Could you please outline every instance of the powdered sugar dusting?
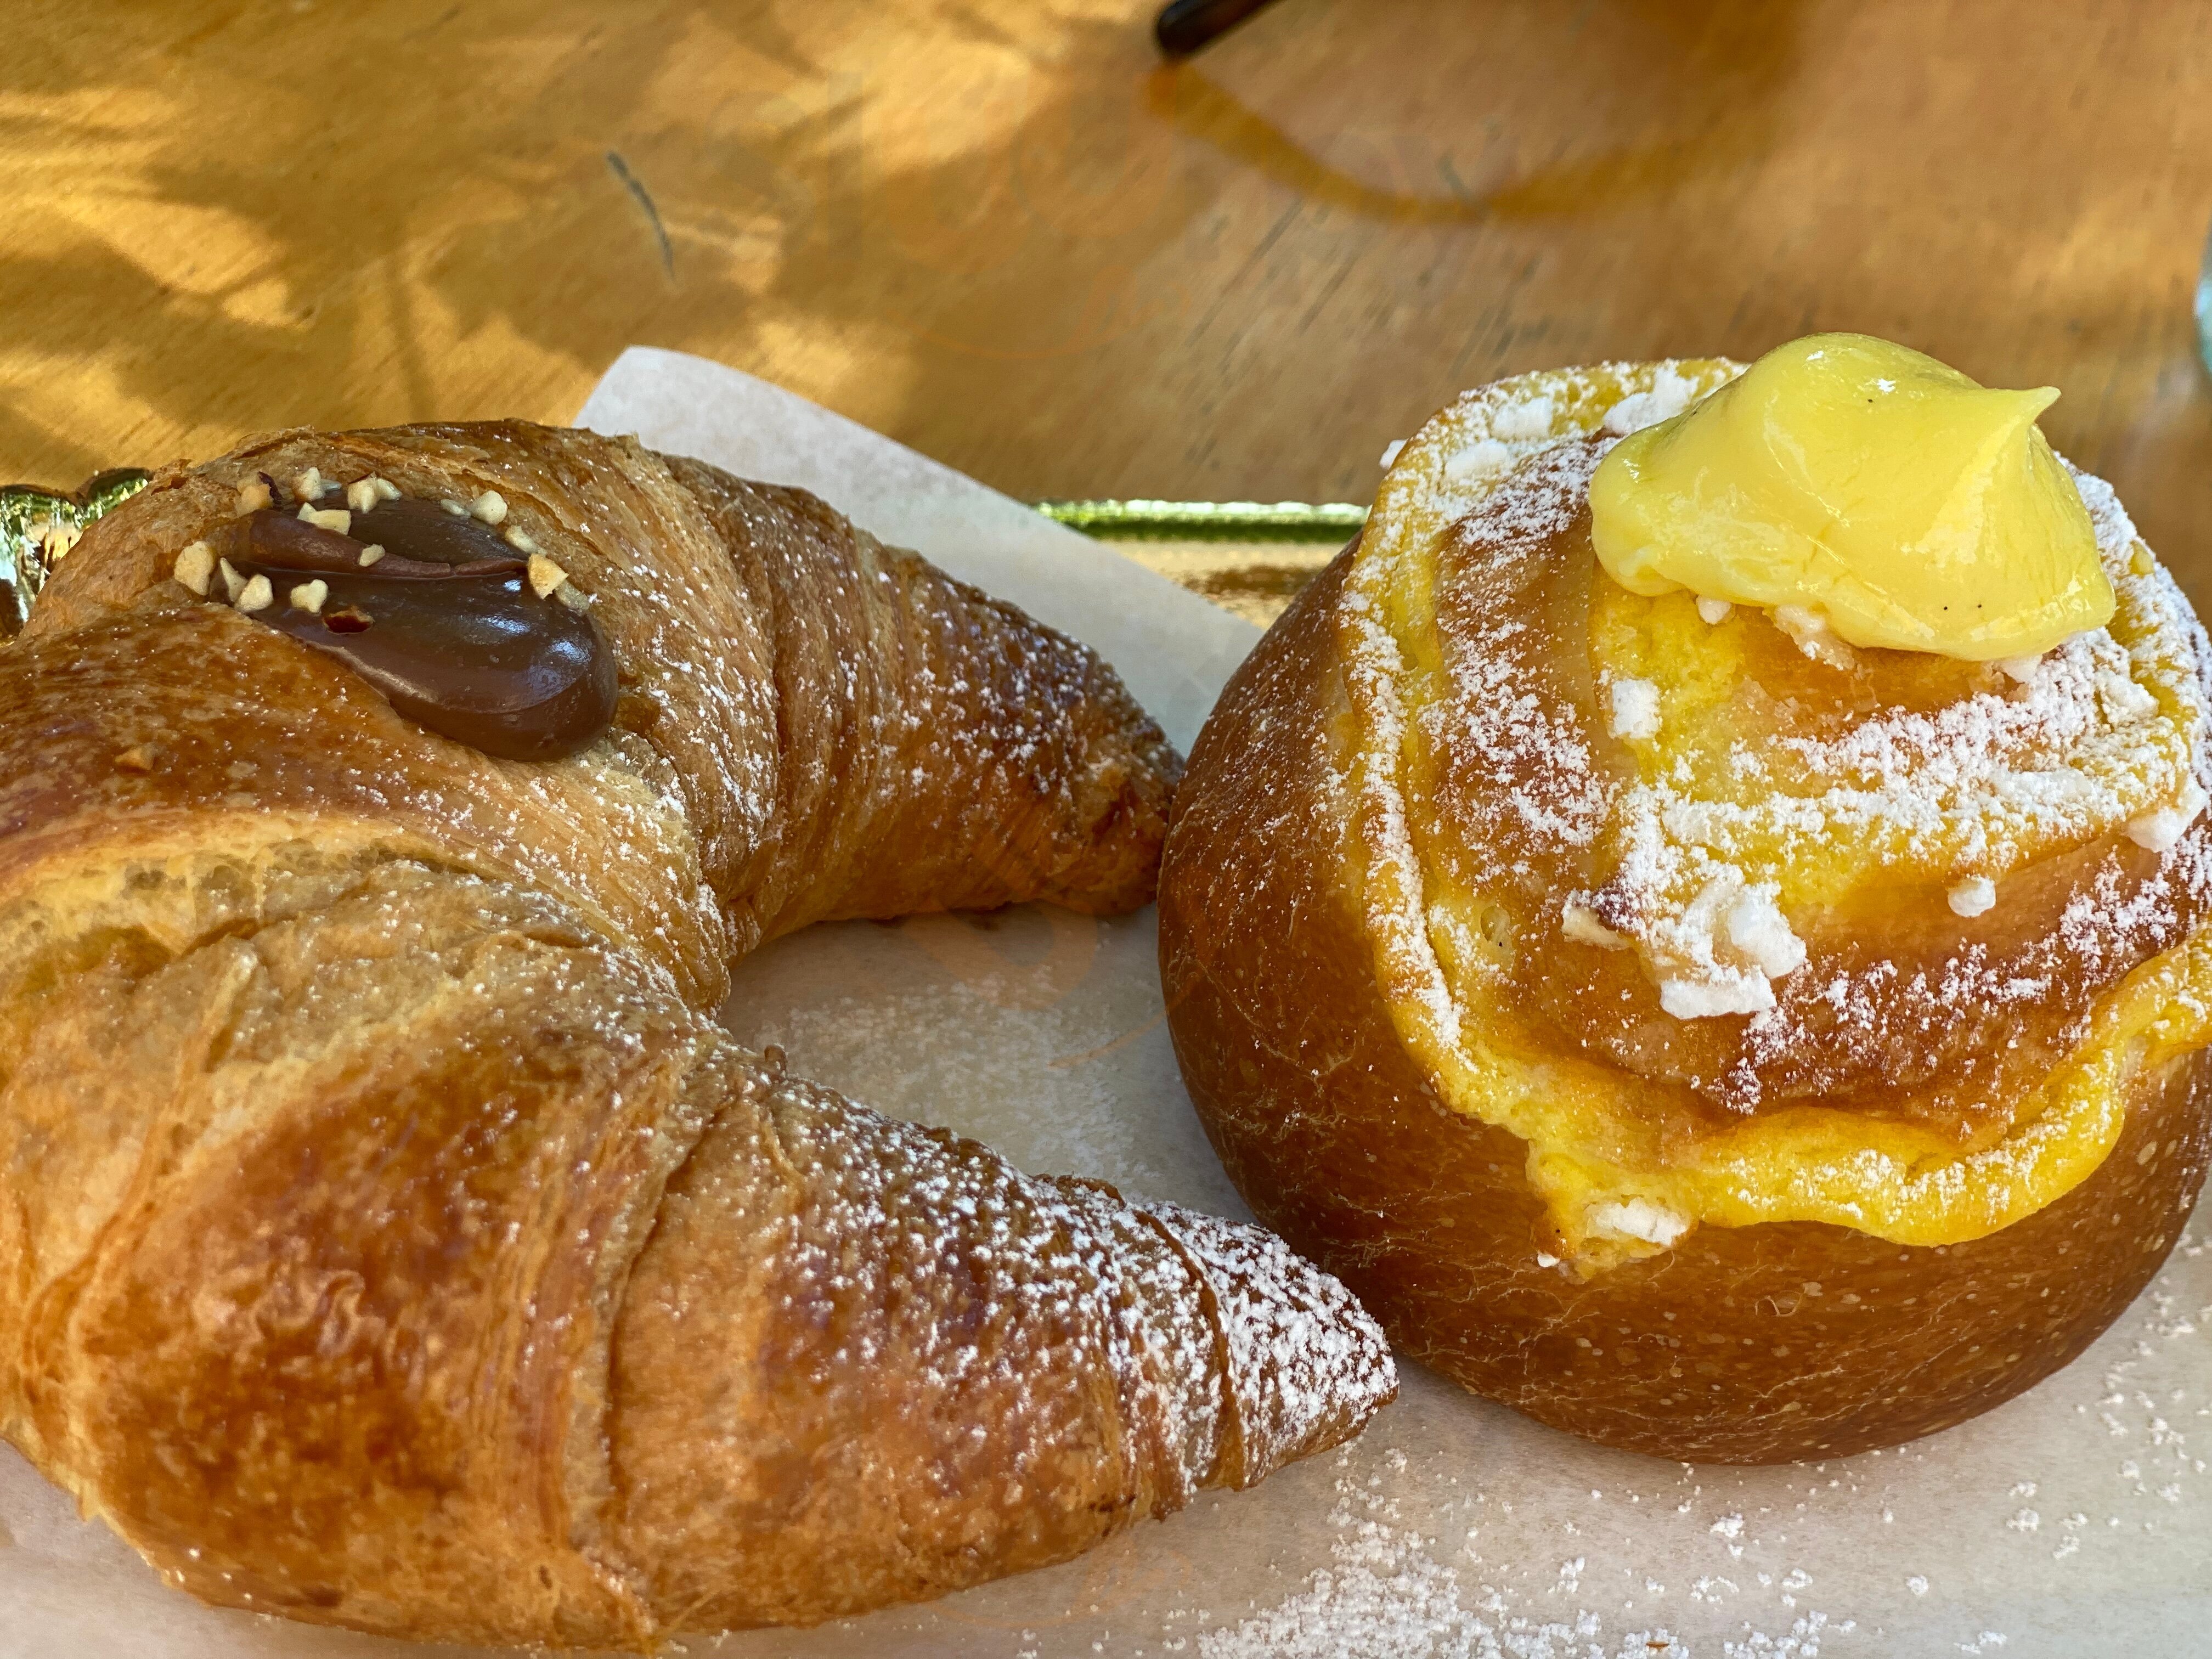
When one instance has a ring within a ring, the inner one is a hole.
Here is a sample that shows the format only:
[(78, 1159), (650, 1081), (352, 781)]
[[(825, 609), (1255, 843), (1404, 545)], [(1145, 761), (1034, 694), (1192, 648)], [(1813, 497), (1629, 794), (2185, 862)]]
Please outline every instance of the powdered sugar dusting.
[(1366, 592), (1346, 591), (1342, 621), (1355, 646), (1346, 659), (1346, 673), (1354, 695), (1364, 701), (1373, 740), (1364, 746), (1356, 764), (1356, 781), (1364, 811), (1359, 826), (1370, 888), (1390, 899), (1372, 908), (1370, 923), (1382, 933), (1385, 948), (1406, 966), (1402, 991), (1417, 1002), (1447, 1044), (1455, 1044), (1459, 1036), (1459, 1012), (1428, 936), (1419, 897), (1422, 877), (1405, 820), (1404, 798), (1396, 786), (1395, 769), (1404, 743), (1405, 719), (1397, 680), (1403, 664), (1395, 641)]
[[(1423, 698), (1422, 729), (1433, 743), (1497, 781), (1493, 799), (1474, 810), (1504, 812), (1515, 836), (1474, 835), (1516, 872), (1515, 842), (1565, 850), (1607, 842), (1610, 870), (1594, 890), (1561, 895), (1563, 909), (1632, 943), (1675, 1018), (1753, 1014), (1771, 1022), (1749, 1041), (1771, 1053), (1781, 1042), (1775, 984), (1806, 960), (1788, 915), (1791, 869), (1814, 848), (1866, 869), (1990, 881), (2048, 853), (2123, 829), (2139, 844), (2172, 856), (2171, 878), (2195, 889), (2203, 857), (2186, 835), (2204, 806), (2203, 634), (2172, 580), (2146, 555), (2108, 485), (2082, 474), (2079, 483), (2120, 608), (2111, 627), (2086, 632), (1948, 707), (1881, 710), (1830, 737), (1781, 736), (1736, 763), (1758, 787), (1731, 795), (1656, 767), (1617, 787), (1598, 770), (1572, 712), (1542, 680), (1540, 639), (1525, 615), (1532, 567), (1579, 513), (1603, 446), (1560, 442), (1601, 416), (1608, 432), (1680, 411), (1698, 379), (1662, 364), (1623, 396), (1590, 395), (1608, 368), (1505, 383), (1449, 410), (1413, 442), (1385, 490), (1345, 602), (1349, 677), (1370, 726), (1362, 818), (1370, 860), (1390, 876), (1370, 914), (1447, 1042), (1455, 1020), (1420, 921), (1427, 910), (1396, 770), (1407, 733), (1401, 689), (1413, 671), (1387, 617), (1419, 604), (1407, 568), (1429, 568), (1424, 538), (1448, 522), (1483, 597), (1457, 615), (1448, 694)], [(1664, 688), (1639, 677), (1604, 685), (1611, 734), (1638, 744), (1657, 738), (1664, 723)], [(1517, 465), (1507, 477), (1472, 478), (1457, 459), (1477, 449), (1512, 451)], [(1960, 993), (1988, 997), (1992, 987), (1969, 971), (1957, 976)], [(2075, 917), (2069, 933), (2092, 932), (2092, 919)]]
[[(1561, 707), (1541, 677), (1540, 661), (1549, 646), (1525, 616), (1529, 597), (1542, 580), (1552, 540), (1573, 521), (1574, 509), (1561, 514), (1559, 502), (1587, 488), (1588, 459), (1581, 450), (1553, 450), (1528, 462), (1528, 470), (1553, 488), (1500, 489), (1468, 516), (1455, 532), (1459, 543), (1480, 546), (1486, 557), (1485, 580), (1495, 587), (1464, 612), (1466, 632), (1449, 657), (1450, 696), (1431, 701), (1425, 720), (1437, 747), (1502, 784), (1501, 795), (1516, 836), (1540, 845), (1587, 846), (1601, 834), (1610, 799), (1575, 710)], [(1627, 701), (1613, 703), (1616, 722), (1625, 717), (1639, 735), (1656, 736), (1659, 720), (1656, 690), (1646, 683), (1622, 682)], [(1500, 846), (1499, 855), (1512, 860), (1512, 848)]]
[[(1365, 862), (1368, 919), (1395, 994), (1419, 1012), (1423, 1030), (1408, 1035), (1450, 1053), (1460, 1046), (1459, 1012), (1430, 935), (1421, 865), (1410, 836), (1401, 774), (1412, 736), (1401, 689), (1409, 671), (1393, 619), (1424, 605), (1403, 589), (1425, 566), (1437, 536), (1479, 507), (1486, 508), (1485, 532), (1511, 557), (1530, 562), (1579, 504), (1555, 490), (1502, 490), (1499, 483), (1534, 458), (1538, 471), (1581, 465), (1586, 491), (1587, 463), (1550, 456), (1564, 436), (1595, 430), (1625, 398), (1652, 388), (1644, 366), (1613, 364), (1529, 376), (1468, 392), (1410, 439), (1384, 481), (1345, 586), (1339, 621), (1347, 688), (1366, 731), (1352, 767), (1358, 832)], [(1486, 607), (1475, 619), (1486, 635), (1457, 659), (1451, 697), (1431, 702), (1448, 727), (1425, 735), (1517, 780), (1504, 806), (1530, 837), (1588, 844), (1601, 825), (1607, 799), (1581, 734), (1516, 679), (1512, 655), (1538, 646), (1509, 603)], [(1719, 360), (1665, 372), (1701, 393), (1741, 372), (1739, 366)], [(1544, 782), (1517, 787), (1522, 776)]]
[[(1003, 1659), (1848, 1659), (1948, 1654), (1978, 1643), (1995, 1659), (2065, 1659), (2104, 1652), (2194, 1659), (2200, 1565), (2212, 1543), (2212, 1245), (2193, 1230), (2135, 1308), (2077, 1363), (1998, 1411), (1914, 1445), (1841, 1461), (1765, 1468), (1692, 1468), (1610, 1450), (1553, 1432), (1409, 1366), (1404, 1397), (1358, 1443), (1285, 1471), (1248, 1494), (1200, 1498), (1188, 1516), (1129, 1531), (1081, 1560), (1005, 1580), (943, 1601), (816, 1627), (681, 1637), (669, 1650), (731, 1659), (836, 1659), (892, 1651), (955, 1652)], [(70, 1500), (0, 1449), (0, 1511), (14, 1544), (0, 1553), (0, 1584), (52, 1651), (109, 1655), (301, 1652), (298, 1628), (210, 1609), (176, 1598), (105, 1528), (76, 1520)], [(52, 1574), (100, 1605), (67, 1626), (50, 1616), (33, 1573)], [(896, 950), (895, 932), (853, 930), (856, 965)], [(1039, 1148), (1065, 1163), (1078, 1142)]]
[(1289, 1583), (1224, 1617), (1218, 1575), (1206, 1575), (1204, 1599), (1218, 1624), (1184, 1647), (1141, 1637), (1120, 1650), (1250, 1659), (1847, 1659), (1973, 1650), (2007, 1659), (2051, 1659), (2108, 1650), (2179, 1658), (2197, 1652), (2189, 1613), (2211, 1511), (2202, 1439), (2212, 1419), (2201, 1372), (2212, 1336), (2212, 1249), (2192, 1231), (2134, 1310), (2081, 1360), (2001, 1410), (1929, 1440), (1846, 1460), (1763, 1468), (1669, 1465), (1572, 1441), (1463, 1395), (1416, 1369), (1401, 1403), (1365, 1440), (1335, 1455), (1333, 1470), (1305, 1465), (1307, 1504), (1327, 1520), (1309, 1534), (1279, 1531), (1267, 1547)]
[[(1893, 665), (1792, 634), (1817, 665), (1757, 674), (1773, 618), (1701, 606), (1685, 650), (1657, 643), (1679, 619), (1595, 588), (1610, 612), (1587, 658), (1567, 643), (1591, 575), (1565, 556), (1613, 428), (1632, 427), (1674, 407), (1727, 380), (1732, 364), (1602, 365), (1516, 379), (1467, 395), (1411, 439), (1386, 479), (1345, 578), (1338, 613), (1340, 662), (1361, 734), (1349, 761), (1367, 933), (1401, 1037), (1462, 1109), (1514, 1130), (1561, 1172), (1552, 1220), (1572, 1240), (1589, 1212), (1581, 1181), (1618, 1200), (1636, 1190), (1598, 1137), (1553, 1145), (1547, 1078), (1516, 1045), (1528, 1020), (1604, 1064), (1678, 1082), (1708, 1103), (1741, 1115), (1806, 1103), (1860, 1111), (1870, 1089), (1942, 1133), (1990, 1137), (1971, 1171), (1940, 1157), (1922, 1184), (1947, 1216), (2004, 1189), (2021, 1203), (2039, 1154), (2029, 1121), (2052, 1062), (2077, 1048), (2120, 977), (2180, 943), (2212, 904), (2212, 837), (2204, 829), (2208, 644), (2187, 605), (2100, 480), (2078, 480), (2118, 604), (2112, 623), (2008, 665)], [(1784, 1170), (1732, 1174), (1723, 1202), (1858, 1224), (1892, 1164), (1839, 1153), (1820, 1164), (1823, 1198)], [(1549, 951), (1630, 948), (1651, 991), (1577, 1001)], [(1852, 918), (1886, 902), (1912, 911), (1905, 942), (1887, 951)], [(1571, 1084), (1595, 1124), (1620, 1095), (1600, 1070)], [(2073, 1180), (2095, 1165), (2087, 1152), (2063, 1164)]]
[(1637, 941), (1655, 978), (1674, 992), (1669, 1012), (1697, 1004), (1706, 1012), (1761, 1012), (1773, 1005), (1748, 976), (1780, 977), (1754, 954), (1716, 946), (1715, 894), (1736, 885), (1774, 890), (1808, 849), (1847, 850), (1869, 872), (1891, 866), (1910, 875), (1954, 869), (1990, 880), (2057, 847), (2078, 845), (2122, 827), (2141, 845), (2171, 853), (2206, 801), (2195, 773), (2203, 767), (2207, 704), (2200, 683), (2203, 634), (2169, 576), (2155, 567), (2140, 571), (2131, 526), (2101, 481), (2082, 477), (2082, 489), (2120, 605), (2112, 627), (2079, 634), (2032, 663), (2009, 665), (2006, 689), (1981, 690), (1936, 711), (1893, 710), (1864, 719), (1832, 739), (1785, 736), (1773, 739), (1774, 760), (1788, 763), (1792, 780), (1747, 799), (1723, 799), (1661, 771), (1622, 791), (1614, 810), (1618, 866), (1588, 902), (1612, 928)]
[[(1200, 1659), (1687, 1659), (1690, 1650), (1662, 1627), (1638, 1629), (1607, 1640), (1601, 1617), (1582, 1609), (1563, 1618), (1516, 1615), (1496, 1586), (1464, 1582), (1459, 1568), (1435, 1559), (1420, 1534), (1401, 1524), (1400, 1505), (1370, 1485), (1340, 1478), (1328, 1521), (1336, 1534), (1329, 1566), (1313, 1572), (1304, 1590), (1233, 1626), (1201, 1633), (1195, 1646)], [(1555, 1586), (1571, 1595), (1577, 1589), (1587, 1559), (1577, 1555), (1559, 1565)], [(1405, 1455), (1392, 1451), (1384, 1455), (1403, 1468)]]
[(1657, 686), (1649, 679), (1632, 678), (1615, 680), (1609, 688), (1611, 708), (1610, 730), (1613, 736), (1629, 740), (1647, 739), (1657, 736), (1661, 724), (1660, 702)]
[(1650, 389), (1629, 394), (1607, 411), (1604, 430), (1613, 436), (1625, 436), (1680, 414), (1700, 390), (1697, 384), (1670, 364), (1662, 364), (1654, 373)]
[(1209, 1286), (1211, 1311), (1219, 1337), (1221, 1374), (1228, 1413), (1236, 1425), (1239, 1456), (1219, 1477), (1229, 1485), (1249, 1486), (1285, 1463), (1345, 1438), (1397, 1392), (1397, 1373), (1382, 1330), (1339, 1282), (1303, 1261), (1272, 1234), (1161, 1203), (1141, 1203), (1135, 1206), (1178, 1243)]

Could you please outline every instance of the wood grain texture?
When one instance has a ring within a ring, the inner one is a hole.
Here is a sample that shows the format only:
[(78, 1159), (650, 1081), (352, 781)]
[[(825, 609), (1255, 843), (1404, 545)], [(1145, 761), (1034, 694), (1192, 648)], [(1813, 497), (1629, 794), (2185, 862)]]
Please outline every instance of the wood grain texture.
[(370, 9), (296, 0), (181, 0), (160, 7), (28, 0), (9, 9), (0, 155), (9, 184), (0, 242), (0, 473), (71, 483), (96, 465), (219, 452), (247, 429), (508, 415), (565, 419), (621, 346), (637, 340), (699, 351), (784, 383), (1018, 495), (1365, 498), (1379, 450), (1458, 389), (1511, 371), (1600, 357), (1757, 350), (1811, 327), (1858, 327), (1907, 340), (1991, 382), (2064, 388), (2046, 426), (2063, 449), (2116, 482), (2152, 540), (2201, 592), (2212, 591), (2212, 403), (2191, 352), (2189, 295), (2212, 204), (2212, 13), (2185, 4), (2016, 9), (1992, 0), (1741, 6), (1686, 0), (1463, 6), (1449, 0), (1283, 0), (1186, 65), (1163, 68), (1149, 44), (1150, 0), (779, 0), (608, 8), (581, 0), (398, 0)]

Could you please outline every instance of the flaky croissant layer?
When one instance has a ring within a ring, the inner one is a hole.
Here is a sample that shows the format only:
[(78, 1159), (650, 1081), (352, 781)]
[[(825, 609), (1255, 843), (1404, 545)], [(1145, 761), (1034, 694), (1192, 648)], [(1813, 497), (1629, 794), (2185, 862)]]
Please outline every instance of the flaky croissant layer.
[[(416, 1638), (648, 1647), (667, 1631), (821, 1620), (1063, 1559), (1208, 1485), (1240, 1486), (1352, 1433), (1395, 1389), (1387, 1347), (1346, 1291), (1264, 1234), (1077, 1182), (1029, 1178), (974, 1143), (882, 1119), (739, 1047), (708, 1018), (745, 950), (812, 921), (1042, 898), (1104, 913), (1146, 901), (1178, 759), (1107, 668), (1084, 649), (855, 530), (815, 500), (582, 434), (507, 425), (278, 437), (156, 484), (86, 535), (0, 670), (0, 1429), (174, 1580), (209, 1600)], [(501, 762), (414, 726), (348, 666), (173, 577), (179, 554), (309, 468), (339, 484), (374, 477), (426, 501), (501, 498), (507, 523), (585, 595), (619, 670), (614, 729), (571, 760)]]

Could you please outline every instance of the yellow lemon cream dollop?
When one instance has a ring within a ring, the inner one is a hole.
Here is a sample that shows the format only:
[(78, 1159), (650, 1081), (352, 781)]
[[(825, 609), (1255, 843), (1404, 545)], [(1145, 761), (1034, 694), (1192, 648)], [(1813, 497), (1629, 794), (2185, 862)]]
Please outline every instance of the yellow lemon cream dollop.
[(1625, 589), (1649, 597), (1686, 589), (1705, 599), (1806, 613), (1850, 645), (1926, 652), (1977, 662), (2033, 655), (2112, 618), (2116, 603), (2079, 490), (2034, 424), (2057, 392), (1990, 390), (1924, 354), (1870, 336), (1836, 333), (1809, 336), (1771, 350), (1739, 378), (1679, 415), (1625, 437), (1600, 466), (1590, 488), (1591, 538), (1601, 565)]

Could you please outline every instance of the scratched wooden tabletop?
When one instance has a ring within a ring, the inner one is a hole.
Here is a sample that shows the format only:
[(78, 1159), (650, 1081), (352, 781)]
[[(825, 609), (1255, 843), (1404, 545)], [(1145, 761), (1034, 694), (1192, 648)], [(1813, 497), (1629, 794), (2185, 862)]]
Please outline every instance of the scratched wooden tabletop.
[(2115, 480), (2150, 538), (2212, 599), (2212, 397), (2193, 356), (2191, 294), (2212, 203), (2212, 9), (2190, 3), (2022, 8), (2008, 0), (1750, 6), (1688, 0), (1282, 0), (1188, 63), (1162, 66), (1139, 0), (763, 0), (612, 7), (586, 0), (169, 0), (160, 5), (13, 0), (0, 31), (0, 476), (67, 484), (99, 466), (216, 453), (250, 429), (507, 415), (564, 420), (625, 343), (682, 347), (774, 379), (1019, 496), (1366, 499), (1381, 450), (1457, 390), (1504, 373), (1607, 356), (1757, 351), (1811, 328), (1859, 328), (1909, 341), (1992, 383), (2062, 387), (2045, 428), (2065, 451)]

